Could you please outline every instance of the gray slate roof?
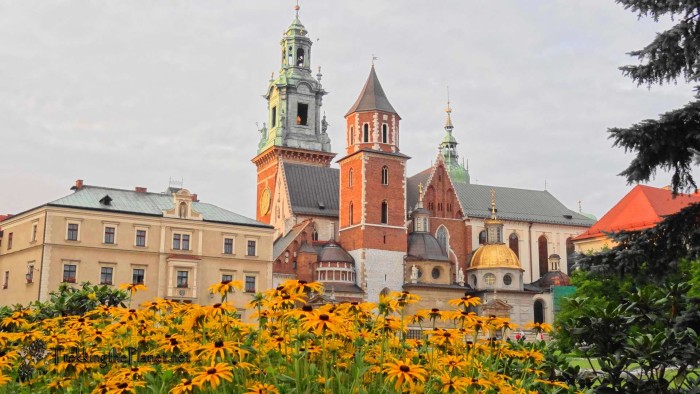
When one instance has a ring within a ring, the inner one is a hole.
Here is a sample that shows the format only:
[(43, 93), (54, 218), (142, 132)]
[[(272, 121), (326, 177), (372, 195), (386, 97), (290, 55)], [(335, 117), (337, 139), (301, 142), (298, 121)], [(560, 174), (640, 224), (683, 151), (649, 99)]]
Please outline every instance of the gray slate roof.
[(379, 110), (390, 113), (398, 114), (389, 101), (377, 77), (374, 66), (372, 66), (369, 76), (357, 100), (346, 114), (346, 116), (354, 112)]
[[(75, 208), (136, 214), (154, 216), (163, 216), (163, 211), (173, 209), (173, 198), (172, 194), (146, 192), (142, 193), (128, 190), (85, 185), (72, 194), (48, 203), (49, 206), (58, 206)], [(193, 201), (192, 206), (195, 211), (201, 213), (204, 221), (260, 227), (271, 227), (265, 224), (211, 204)], [(111, 199), (110, 205), (101, 204), (100, 200), (108, 195)]]
[[(508, 220), (589, 227), (593, 225), (595, 221), (566, 207), (551, 194), (547, 191), (522, 189), (485, 185), (454, 183), (454, 188), (466, 216), (478, 218), (490, 218), (491, 189), (495, 190), (496, 205), (498, 218)], [(425, 187), (430, 171), (424, 171), (409, 178), (407, 186), (409, 210), (413, 209), (418, 199), (418, 183), (422, 182)]]
[(283, 166), (292, 211), (296, 214), (335, 217), (339, 216), (339, 170), (334, 168), (305, 165), (285, 162)]
[(278, 258), (287, 248), (298, 236), (302, 231), (304, 231), (310, 222), (311, 221), (306, 221), (296, 225), (286, 234), (280, 237), (274, 241), (273, 246), (273, 260)]

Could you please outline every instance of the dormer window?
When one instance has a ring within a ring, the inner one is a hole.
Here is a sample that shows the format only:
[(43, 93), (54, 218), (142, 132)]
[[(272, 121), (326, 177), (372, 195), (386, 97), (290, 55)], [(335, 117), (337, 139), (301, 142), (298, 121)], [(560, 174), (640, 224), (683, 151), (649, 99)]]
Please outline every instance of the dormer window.
[(108, 195), (106, 195), (101, 199), (99, 200), (100, 204), (108, 206), (111, 205), (112, 198)]

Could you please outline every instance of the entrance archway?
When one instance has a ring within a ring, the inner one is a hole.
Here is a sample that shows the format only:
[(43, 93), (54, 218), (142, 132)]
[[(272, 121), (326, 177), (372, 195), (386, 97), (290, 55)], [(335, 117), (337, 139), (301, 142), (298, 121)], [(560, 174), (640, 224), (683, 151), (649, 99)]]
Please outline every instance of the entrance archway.
[(537, 323), (544, 323), (544, 302), (541, 300), (536, 300), (534, 303), (534, 322)]

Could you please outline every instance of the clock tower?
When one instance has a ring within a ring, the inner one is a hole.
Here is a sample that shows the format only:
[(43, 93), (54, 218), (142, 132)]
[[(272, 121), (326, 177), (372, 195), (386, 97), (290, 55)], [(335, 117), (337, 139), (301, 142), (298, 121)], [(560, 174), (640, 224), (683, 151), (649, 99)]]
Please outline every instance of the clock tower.
[(299, 19), (299, 5), (295, 9), (295, 18), (285, 32), (280, 43), (281, 49), (280, 69), (276, 78), (273, 73), (264, 96), (267, 102), (268, 118), (257, 131), (260, 133), (257, 154), (252, 161), (257, 167), (257, 201), (256, 220), (269, 224), (271, 220), (270, 214), (275, 207), (275, 191), (278, 180), (280, 164), (284, 162), (292, 162), (318, 166), (329, 167), (335, 154), (330, 152), (330, 139), (327, 133), (328, 124), (321, 110), (323, 96), (327, 94), (321, 83), (321, 73), (320, 66), (314, 78), (311, 67), (311, 51), (312, 41), (308, 36), (308, 32)]

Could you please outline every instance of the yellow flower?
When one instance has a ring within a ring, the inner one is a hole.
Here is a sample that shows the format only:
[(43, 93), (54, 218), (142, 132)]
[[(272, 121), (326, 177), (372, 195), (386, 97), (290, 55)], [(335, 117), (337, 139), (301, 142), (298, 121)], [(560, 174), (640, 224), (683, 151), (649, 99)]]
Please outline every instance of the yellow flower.
[(404, 383), (408, 383), (411, 389), (415, 387), (416, 382), (425, 382), (427, 371), (418, 365), (411, 364), (408, 360), (406, 361), (397, 360), (395, 363), (387, 363), (383, 364), (383, 371), (390, 380), (395, 380), (395, 387), (397, 391), (400, 390)]
[(224, 302), (225, 303), (217, 303), (210, 306), (206, 306), (202, 309), (204, 309), (207, 317), (211, 317), (222, 316), (220, 315), (235, 313), (237, 309), (232, 305), (228, 303)]
[(222, 382), (223, 379), (231, 382), (233, 378), (232, 367), (224, 363), (213, 364), (213, 363), (192, 380), (192, 383), (201, 389), (204, 384), (208, 382), (212, 389), (216, 389)]
[(222, 296), (226, 296), (227, 294), (235, 289), (241, 290), (243, 287), (243, 282), (239, 280), (225, 280), (218, 283), (211, 285), (208, 289), (210, 293), (215, 294), (219, 294)]
[(315, 310), (305, 317), (302, 325), (306, 330), (315, 332), (318, 334), (323, 332), (326, 330), (336, 333), (340, 332), (340, 325), (342, 323), (335, 313), (318, 310)]
[(0, 373), (0, 386), (1, 386), (11, 381), (11, 378)]
[(96, 293), (92, 292), (88, 294), (87, 298), (90, 300), (96, 300), (97, 298), (97, 297)]
[(194, 387), (192, 380), (186, 379), (182, 379), (180, 384), (176, 385), (170, 392), (172, 394), (182, 394), (191, 393)]
[(465, 296), (458, 299), (453, 299), (448, 301), (449, 304), (456, 307), (463, 307), (465, 310), (470, 307), (478, 305), (481, 303), (479, 297), (469, 295), (465, 295)]
[(127, 283), (119, 286), (120, 289), (129, 291), (132, 295), (137, 292), (143, 290), (147, 290), (146, 286), (142, 284), (135, 284)]
[(223, 361), (227, 353), (232, 354), (235, 350), (236, 347), (233, 341), (229, 341), (217, 340), (217, 341), (209, 343), (200, 347), (196, 352), (205, 359), (214, 361), (218, 355)]
[(442, 374), (440, 378), (440, 388), (441, 392), (445, 393), (456, 392), (463, 392), (465, 387), (467, 387), (469, 383), (468, 379), (464, 377), (452, 377), (448, 374)]
[(279, 393), (278, 389), (274, 386), (270, 384), (261, 383), (257, 383), (251, 386), (250, 386), (248, 390), (245, 394), (277, 394)]

